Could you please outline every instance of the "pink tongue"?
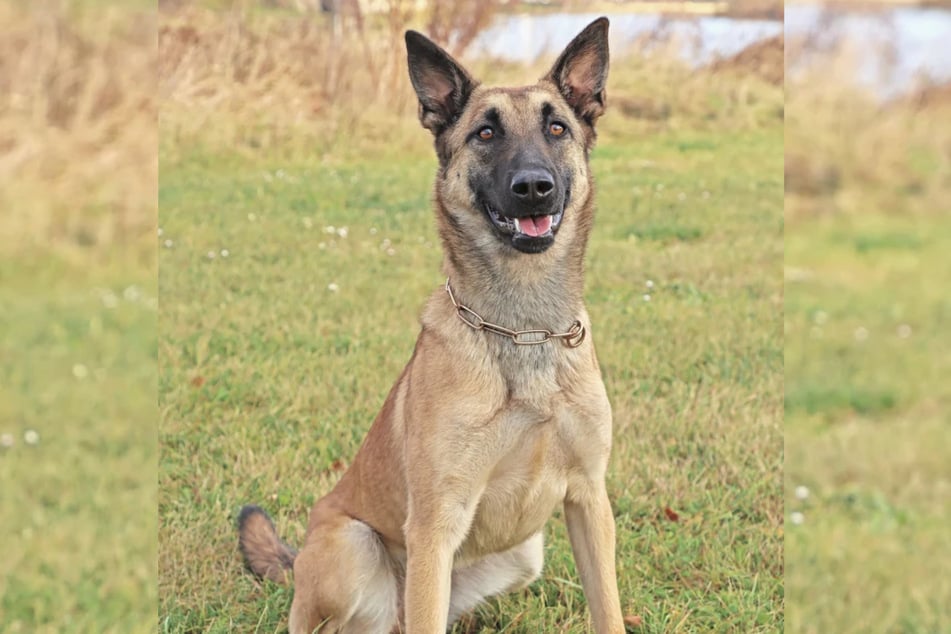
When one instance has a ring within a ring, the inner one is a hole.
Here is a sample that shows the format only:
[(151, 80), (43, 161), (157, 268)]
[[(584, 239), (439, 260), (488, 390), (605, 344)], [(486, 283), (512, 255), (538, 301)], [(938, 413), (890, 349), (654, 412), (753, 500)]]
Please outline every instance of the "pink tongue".
[(545, 233), (550, 230), (552, 223), (552, 218), (549, 214), (544, 216), (540, 216), (520, 218), (519, 221), (520, 230), (525, 234), (532, 237), (537, 237)]

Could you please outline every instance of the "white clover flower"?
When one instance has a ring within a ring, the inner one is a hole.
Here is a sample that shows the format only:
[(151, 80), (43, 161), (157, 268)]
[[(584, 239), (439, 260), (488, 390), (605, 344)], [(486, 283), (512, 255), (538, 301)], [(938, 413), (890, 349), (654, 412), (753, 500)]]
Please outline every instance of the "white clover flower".
[(170, 239), (166, 239), (164, 242), (164, 247), (167, 248), (172, 248), (174, 245), (174, 241)]
[(802, 525), (805, 519), (804, 514), (798, 511), (795, 511), (790, 514), (790, 520), (793, 525)]
[(393, 256), (396, 254), (396, 250), (392, 248), (388, 248), (386, 252), (387, 255), (389, 256)]
[(703, 191), (702, 194), (702, 198), (705, 199), (709, 199), (710, 197), (710, 192), (708, 191)]
[(32, 429), (29, 429), (24, 432), (24, 441), (29, 445), (34, 445), (38, 444), (39, 440), (39, 433)]
[(101, 299), (103, 306), (109, 309), (115, 308), (118, 304), (118, 297), (114, 293), (110, 292), (105, 292), (101, 297)]
[(378, 231), (376, 227), (371, 227), (369, 231), (370, 235), (376, 235)]
[(220, 254), (222, 258), (226, 258), (230, 256), (230, 251), (227, 249), (221, 249)]
[(824, 325), (828, 320), (828, 315), (825, 311), (819, 310), (814, 314), (813, 319), (814, 323), (818, 325)]
[(810, 494), (809, 488), (803, 485), (800, 485), (795, 488), (795, 497), (800, 500), (804, 500), (808, 498)]
[(329, 291), (335, 293), (339, 291), (339, 286), (335, 282), (331, 282), (327, 287)]
[(348, 228), (346, 227), (341, 227), (337, 229), (337, 235), (341, 238), (347, 238), (348, 234)]
[(679, 201), (683, 201), (686, 199), (686, 195), (684, 192), (680, 192), (678, 195), (678, 199)]
[(869, 332), (867, 328), (863, 327), (858, 327), (854, 332), (854, 337), (857, 342), (863, 342), (867, 340), (869, 336)]
[(897, 336), (903, 339), (910, 337), (912, 333), (912, 329), (910, 325), (906, 324), (900, 324), (897, 330)]
[(651, 295), (649, 294), (644, 294), (643, 297), (643, 301), (648, 302), (652, 301), (651, 300)]
[(247, 219), (251, 222), (254, 222), (257, 218), (256, 214), (252, 213), (248, 213), (247, 215)]
[(333, 225), (329, 225), (324, 227), (324, 233), (330, 234), (334, 234), (336, 233), (336, 229)]
[(164, 233), (162, 228), (160, 227), (158, 227), (158, 231), (157, 232), (159, 237), (161, 237), (163, 234)]
[(11, 448), (15, 445), (15, 440), (12, 434), (4, 433), (0, 435), (0, 447), (7, 449)]
[(72, 372), (74, 377), (81, 380), (87, 377), (89, 373), (87, 366), (81, 363), (78, 363), (73, 365)]
[(653, 280), (648, 279), (646, 282), (646, 286), (648, 289), (652, 289), (654, 288), (654, 284)]
[(135, 285), (130, 285), (123, 290), (123, 296), (125, 300), (131, 302), (135, 302), (139, 300), (141, 296), (141, 292), (139, 288)]
[(305, 228), (308, 229), (312, 228), (313, 224), (312, 220), (308, 217), (303, 217), (302, 222)]
[(214, 250), (211, 250), (207, 252), (207, 257), (210, 261), (216, 258), (217, 254)]

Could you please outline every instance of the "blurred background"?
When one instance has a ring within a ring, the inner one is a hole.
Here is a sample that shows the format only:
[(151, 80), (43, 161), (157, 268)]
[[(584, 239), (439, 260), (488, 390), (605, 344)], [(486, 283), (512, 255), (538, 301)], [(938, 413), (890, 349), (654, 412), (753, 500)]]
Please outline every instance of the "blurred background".
[(951, 13), (947, 3), (892, 3), (786, 4), (785, 18), (786, 55), (785, 214), (785, 376), (786, 632), (951, 632), (951, 580), (944, 569), (951, 553), (951, 442), (951, 393), (949, 343), (951, 300), (947, 287), (951, 274)]
[(0, 568), (0, 632), (154, 632), (156, 592), (156, 353), (157, 307), (155, 230), (157, 225), (156, 10), (149, 2), (48, 1), (0, 3), (0, 388), (0, 540), (5, 546)]

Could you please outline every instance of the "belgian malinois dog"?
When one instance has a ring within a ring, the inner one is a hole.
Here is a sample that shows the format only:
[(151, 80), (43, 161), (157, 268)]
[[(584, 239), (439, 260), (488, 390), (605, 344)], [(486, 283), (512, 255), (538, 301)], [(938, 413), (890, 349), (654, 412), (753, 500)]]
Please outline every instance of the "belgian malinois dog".
[(434, 135), (439, 164), (434, 197), (438, 230), (445, 253), (446, 286), (433, 293), (421, 314), (421, 330), (411, 359), (390, 392), (355, 458), (334, 489), (312, 507), (304, 547), (297, 553), (280, 540), (269, 517), (259, 507), (245, 506), (239, 517), (240, 546), (251, 572), (280, 582), (293, 567), (294, 596), (289, 619), (290, 634), (329, 632), (348, 634), (443, 634), (448, 626), (487, 597), (524, 587), (540, 575), (543, 561), (542, 529), (556, 506), (562, 502), (575, 558), (597, 634), (624, 632), (615, 572), (615, 525), (604, 481), (613, 437), (611, 411), (599, 369), (583, 299), (583, 259), (594, 215), (594, 188), (588, 158), (595, 139), (595, 123), (604, 110), (608, 60), (608, 20), (602, 17), (586, 27), (566, 48), (547, 75), (533, 86), (510, 88), (483, 87), (439, 46), (415, 31), (406, 32), (409, 75), (418, 98), (420, 123)]

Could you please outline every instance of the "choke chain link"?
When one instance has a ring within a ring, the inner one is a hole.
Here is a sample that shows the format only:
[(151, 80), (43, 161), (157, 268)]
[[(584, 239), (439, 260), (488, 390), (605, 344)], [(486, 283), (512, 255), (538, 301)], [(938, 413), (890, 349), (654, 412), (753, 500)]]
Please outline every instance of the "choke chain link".
[(561, 339), (568, 348), (576, 348), (585, 340), (586, 331), (580, 320), (575, 320), (568, 330), (563, 333), (554, 333), (546, 329), (537, 329), (516, 331), (484, 320), (481, 316), (470, 308), (457, 302), (452, 291), (449, 278), (447, 278), (445, 289), (456, 311), (457, 316), (470, 327), (476, 330), (484, 330), (503, 336), (511, 338), (516, 345), (536, 345), (546, 343), (553, 339)]

